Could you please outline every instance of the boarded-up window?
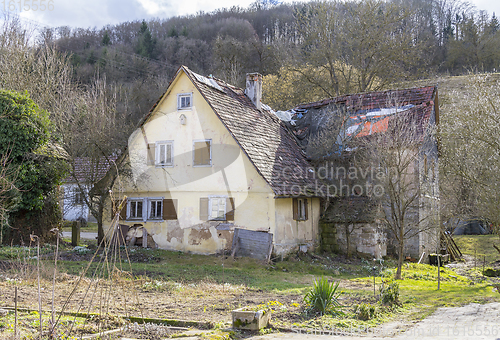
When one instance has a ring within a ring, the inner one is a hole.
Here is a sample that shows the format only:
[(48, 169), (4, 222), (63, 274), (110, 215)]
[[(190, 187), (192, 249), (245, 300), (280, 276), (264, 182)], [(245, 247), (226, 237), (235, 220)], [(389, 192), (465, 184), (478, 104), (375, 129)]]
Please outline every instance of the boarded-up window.
[(293, 198), (292, 204), (293, 214), (293, 219), (296, 220), (307, 220), (308, 218), (308, 200), (305, 198)]
[(163, 199), (163, 219), (166, 220), (176, 220), (177, 218), (177, 200), (175, 199)]
[(155, 143), (149, 143), (147, 146), (147, 165), (154, 165), (155, 163)]
[(193, 147), (193, 154), (194, 152), (193, 159), (193, 165), (196, 166), (211, 166), (211, 140), (206, 140), (202, 141), (195, 141)]

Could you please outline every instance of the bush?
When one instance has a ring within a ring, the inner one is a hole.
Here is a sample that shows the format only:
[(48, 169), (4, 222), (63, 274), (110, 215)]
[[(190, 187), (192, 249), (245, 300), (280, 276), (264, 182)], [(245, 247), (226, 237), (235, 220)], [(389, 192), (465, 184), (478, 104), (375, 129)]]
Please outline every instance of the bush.
[(395, 304), (398, 305), (400, 304), (399, 299), (399, 285), (396, 281), (390, 280), (384, 282), (383, 283), (380, 287), (381, 300), (382, 304), (391, 306)]
[(312, 288), (308, 291), (304, 297), (304, 301), (308, 304), (311, 309), (319, 312), (323, 314), (329, 309), (331, 308), (335, 310), (341, 306), (338, 300), (338, 298), (342, 293), (337, 291), (340, 282), (336, 282), (329, 283), (327, 279), (322, 277), (323, 278), (315, 280)]
[(490, 277), (500, 277), (500, 269), (498, 270), (496, 270), (492, 268), (486, 268), (484, 272), (484, 275)]
[(369, 304), (363, 303), (362, 304), (356, 305), (355, 304), (354, 312), (356, 316), (359, 320), (365, 320), (363, 321), (369, 320), (375, 317), (376, 315), (376, 307)]

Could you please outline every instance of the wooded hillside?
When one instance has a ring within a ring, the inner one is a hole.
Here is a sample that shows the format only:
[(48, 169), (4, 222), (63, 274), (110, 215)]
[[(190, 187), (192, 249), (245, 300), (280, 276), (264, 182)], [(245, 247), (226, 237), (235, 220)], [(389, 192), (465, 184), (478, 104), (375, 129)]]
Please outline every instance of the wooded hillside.
[(246, 9), (237, 7), (189, 16), (122, 23), (118, 25), (89, 29), (62, 27), (45, 30), (42, 34), (44, 43), (54, 43), (61, 52), (70, 53), (76, 79), (84, 83), (90, 83), (96, 74), (105, 75), (109, 83), (127, 84), (128, 92), (126, 102), (134, 107), (134, 116), (141, 116), (162, 92), (178, 66), (182, 64), (201, 74), (211, 74), (235, 85), (243, 86), (244, 73), (256, 71), (269, 76), (268, 80), (273, 86), (264, 94), (266, 102), (275, 108), (287, 108), (299, 102), (341, 94), (385, 88), (395, 81), (426, 77), (444, 73), (454, 75), (472, 71), (494, 71), (500, 66), (500, 25), (496, 17), (474, 9), (461, 0), (394, 0), (387, 2), (368, 0), (362, 2), (340, 1), (298, 3), (294, 4), (273, 4), (268, 1), (256, 2)]

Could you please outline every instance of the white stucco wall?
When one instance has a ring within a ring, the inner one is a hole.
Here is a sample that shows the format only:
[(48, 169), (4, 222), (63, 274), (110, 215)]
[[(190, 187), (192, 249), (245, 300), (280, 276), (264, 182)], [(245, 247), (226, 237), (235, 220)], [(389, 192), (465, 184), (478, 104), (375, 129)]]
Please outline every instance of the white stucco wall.
[(75, 221), (81, 218), (83, 218), (89, 221), (95, 221), (95, 219), (89, 212), (89, 208), (85, 203), (79, 204), (75, 204), (75, 194), (78, 190), (78, 186), (75, 184), (67, 183), (60, 186), (63, 194), (62, 205), (63, 219), (69, 221)]

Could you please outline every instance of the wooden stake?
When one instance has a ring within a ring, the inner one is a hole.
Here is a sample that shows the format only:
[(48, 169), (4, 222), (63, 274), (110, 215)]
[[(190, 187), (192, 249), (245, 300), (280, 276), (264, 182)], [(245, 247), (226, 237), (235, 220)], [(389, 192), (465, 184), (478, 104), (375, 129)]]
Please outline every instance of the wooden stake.
[(17, 327), (18, 319), (17, 308), (18, 292), (18, 288), (16, 285), (15, 290), (15, 315), (14, 332), (14, 339), (17, 340)]
[(37, 268), (38, 288), (38, 292), (39, 308), (39, 312), (40, 332), (40, 337), (39, 335), (40, 340), (42, 340), (43, 327), (42, 326), (42, 308), (41, 297), (40, 278), (40, 249), (39, 238), (37, 235)]
[(441, 255), (439, 254), (437, 254), (438, 268), (438, 290), (440, 290), (440, 272), (441, 260), (440, 262)]

